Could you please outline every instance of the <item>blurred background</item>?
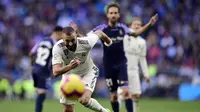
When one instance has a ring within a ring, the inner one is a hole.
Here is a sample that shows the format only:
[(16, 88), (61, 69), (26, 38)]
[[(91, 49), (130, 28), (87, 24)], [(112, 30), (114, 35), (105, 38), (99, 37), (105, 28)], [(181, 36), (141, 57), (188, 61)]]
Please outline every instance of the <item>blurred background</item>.
[[(147, 85), (142, 79), (142, 84), (143, 96), (153, 98), (165, 98), (185, 101), (192, 100), (200, 100), (200, 75), (199, 71), (200, 67), (200, 0), (118, 0), (121, 8), (121, 19), (120, 21), (129, 25), (135, 16), (141, 17), (144, 23), (147, 23), (151, 16), (158, 12), (159, 16), (159, 19), (155, 26), (151, 28), (142, 35), (146, 40), (148, 49), (147, 54), (147, 58), (149, 66), (149, 74), (151, 77), (151, 84)], [(111, 0), (0, 0), (0, 82), (0, 99), (34, 99), (34, 89), (32, 83), (30, 58), (28, 57), (28, 53), (35, 43), (46, 35), (50, 34), (55, 25), (68, 26), (71, 20), (78, 24), (79, 29), (82, 34), (85, 34), (98, 25), (105, 23), (108, 23), (104, 11), (104, 6)], [(96, 65), (100, 68), (100, 76), (98, 80), (94, 96), (101, 98), (108, 98), (108, 91), (105, 84), (102, 62), (102, 46), (100, 41), (93, 50), (91, 55), (94, 60)], [(52, 79), (49, 95), (50, 100), (59, 98), (59, 82), (60, 78)]]

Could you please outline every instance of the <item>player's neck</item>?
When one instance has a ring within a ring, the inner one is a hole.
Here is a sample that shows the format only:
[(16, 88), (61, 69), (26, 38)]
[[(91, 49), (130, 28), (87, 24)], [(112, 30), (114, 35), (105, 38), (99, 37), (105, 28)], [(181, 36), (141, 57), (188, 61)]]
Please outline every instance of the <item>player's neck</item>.
[(114, 27), (118, 25), (116, 24), (119, 22), (115, 22), (115, 23), (109, 21), (108, 24), (110, 27)]
[(52, 33), (50, 37), (51, 38), (57, 41), (56, 38), (57, 35), (54, 33)]
[(76, 43), (71, 47), (66, 46), (68, 50), (75, 52), (77, 48), (77, 40)]
[(68, 47), (67, 46), (68, 50), (75, 52), (76, 51), (76, 47), (77, 45), (72, 46), (74, 47)]

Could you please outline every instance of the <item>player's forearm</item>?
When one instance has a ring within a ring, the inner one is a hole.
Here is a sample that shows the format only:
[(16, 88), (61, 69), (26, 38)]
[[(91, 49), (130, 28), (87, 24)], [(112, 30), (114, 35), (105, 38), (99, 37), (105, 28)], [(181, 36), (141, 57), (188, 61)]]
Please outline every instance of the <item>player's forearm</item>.
[(79, 33), (77, 33), (77, 37), (83, 37), (85, 36)]
[(97, 34), (101, 40), (105, 42), (107, 45), (111, 45), (112, 44), (112, 40), (103, 32), (99, 30), (95, 31), (95, 34)]
[(34, 63), (34, 56), (30, 51), (29, 55), (31, 63), (32, 66)]
[(143, 75), (145, 76), (143, 77), (148, 77), (148, 67), (146, 59), (147, 58), (142, 56), (140, 59), (140, 63)]
[(136, 37), (140, 35), (144, 32), (151, 26), (150, 23), (148, 23), (142, 27), (134, 32), (131, 32), (129, 35)]
[(67, 66), (53, 68), (53, 75), (56, 77), (60, 76), (67, 72), (71, 70), (71, 66), (69, 65), (65, 65)]
[(76, 31), (77, 37), (83, 37), (85, 35), (82, 35), (78, 30)]

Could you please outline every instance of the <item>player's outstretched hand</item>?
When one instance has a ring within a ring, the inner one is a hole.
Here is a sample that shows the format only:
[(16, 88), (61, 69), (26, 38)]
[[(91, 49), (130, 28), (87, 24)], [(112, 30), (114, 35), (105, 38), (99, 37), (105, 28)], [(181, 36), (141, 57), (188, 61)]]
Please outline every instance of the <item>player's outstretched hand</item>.
[(154, 14), (156, 15), (152, 16), (149, 22), (150, 26), (153, 26), (156, 22), (158, 18), (158, 14)]
[(145, 77), (146, 83), (150, 84), (150, 77)]
[(80, 60), (76, 59), (73, 59), (70, 63), (71, 69), (73, 69), (77, 67), (79, 64), (80, 66)]
[(70, 21), (69, 25), (77, 32), (78, 31), (78, 27), (77, 24), (72, 21)]

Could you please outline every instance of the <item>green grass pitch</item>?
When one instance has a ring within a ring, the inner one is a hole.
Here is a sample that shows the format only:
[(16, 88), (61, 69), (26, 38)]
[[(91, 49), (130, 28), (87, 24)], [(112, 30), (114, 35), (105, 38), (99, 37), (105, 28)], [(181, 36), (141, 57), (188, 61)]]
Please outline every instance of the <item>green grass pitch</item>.
[[(200, 112), (200, 103), (199, 101), (191, 102), (183, 102), (172, 100), (156, 99), (158, 100), (152, 99), (142, 99), (140, 103), (140, 112)], [(34, 101), (10, 101), (0, 100), (0, 112), (34, 112)], [(62, 107), (61, 103), (60, 105), (58, 100), (47, 100), (44, 105), (44, 111), (42, 112), (62, 112)], [(78, 103), (77, 102), (75, 108), (76, 112), (93, 112), (88, 109), (87, 109)], [(110, 108), (110, 104), (108, 100), (104, 99), (96, 99), (105, 107)], [(122, 112), (126, 112), (123, 104), (121, 111)]]

